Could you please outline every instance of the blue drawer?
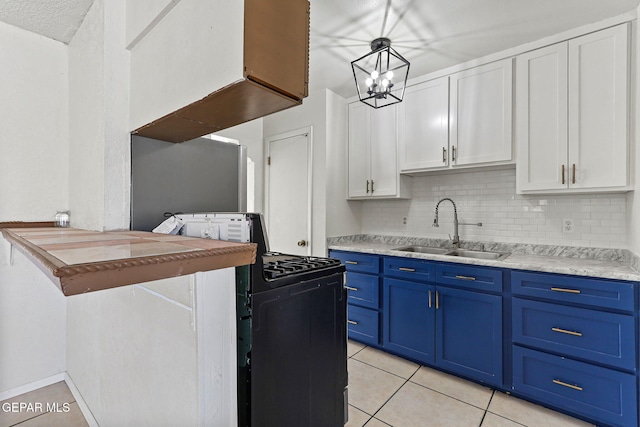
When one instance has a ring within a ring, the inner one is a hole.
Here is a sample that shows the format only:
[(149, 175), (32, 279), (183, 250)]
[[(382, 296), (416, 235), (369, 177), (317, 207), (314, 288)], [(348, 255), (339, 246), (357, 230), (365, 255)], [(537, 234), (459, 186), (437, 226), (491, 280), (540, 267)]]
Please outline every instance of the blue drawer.
[(379, 345), (379, 323), (378, 319), (379, 313), (375, 310), (359, 307), (349, 304), (347, 307), (347, 318), (348, 334), (349, 338), (368, 344)]
[(522, 295), (549, 299), (559, 301), (629, 311), (634, 311), (634, 283), (617, 281), (551, 274), (533, 273), (518, 271), (513, 271), (511, 275), (512, 290), (515, 295)]
[(334, 251), (330, 251), (330, 257), (338, 259), (345, 265), (348, 272), (352, 271), (379, 275), (380, 269), (380, 257), (373, 255), (350, 252)]
[(457, 264), (442, 263), (438, 263), (436, 267), (436, 282), (453, 286), (481, 290), (497, 292), (502, 292), (503, 288), (503, 271), (498, 269), (485, 268), (481, 267)]
[(637, 426), (637, 403), (636, 380), (634, 375), (592, 365), (520, 347), (514, 345), (513, 354), (513, 390), (555, 407), (591, 418), (600, 422), (617, 426)]
[(377, 309), (379, 308), (379, 296), (380, 292), (379, 285), (379, 276), (350, 272), (347, 275), (346, 282), (344, 285), (347, 290), (348, 296), (348, 303), (370, 308)]
[(513, 341), (519, 343), (579, 358), (629, 370), (634, 372), (636, 355), (635, 340), (635, 322), (633, 316), (603, 312), (521, 299), (514, 297), (512, 301), (513, 313)]
[(423, 282), (435, 282), (435, 263), (431, 261), (397, 257), (385, 257), (383, 261), (383, 267), (384, 275), (401, 279)]

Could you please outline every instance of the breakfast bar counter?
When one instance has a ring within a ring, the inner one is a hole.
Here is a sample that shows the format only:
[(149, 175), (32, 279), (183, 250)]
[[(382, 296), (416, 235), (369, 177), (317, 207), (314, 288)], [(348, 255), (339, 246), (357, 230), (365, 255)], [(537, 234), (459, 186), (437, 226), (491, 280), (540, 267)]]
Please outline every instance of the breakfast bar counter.
[(101, 232), (70, 228), (55, 228), (52, 223), (36, 223), (6, 222), (0, 224), (0, 231), (8, 243), (23, 253), (38, 266), (66, 296), (190, 274), (201, 271), (207, 271), (250, 264), (255, 262), (256, 244), (237, 243), (139, 231), (117, 231)]

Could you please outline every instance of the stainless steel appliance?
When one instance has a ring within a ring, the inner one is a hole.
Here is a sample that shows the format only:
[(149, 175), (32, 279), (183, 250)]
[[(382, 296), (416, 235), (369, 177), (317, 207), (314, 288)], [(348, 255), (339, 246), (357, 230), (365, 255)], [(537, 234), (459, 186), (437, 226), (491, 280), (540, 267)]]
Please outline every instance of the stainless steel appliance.
[(261, 214), (243, 213), (235, 214), (206, 213), (200, 214), (178, 215), (184, 223), (182, 234), (195, 237), (210, 237), (257, 244), (256, 264), (236, 269), (236, 293), (238, 348), (238, 425), (258, 427), (329, 427), (345, 425), (347, 418), (346, 316), (346, 292), (343, 286), (345, 268), (337, 259), (290, 255), (270, 251), (266, 232)]
[(134, 135), (131, 138), (131, 229), (135, 230), (150, 231), (164, 220), (164, 212), (242, 212), (246, 210), (247, 192), (247, 152), (245, 146), (204, 138), (199, 138), (178, 144)]

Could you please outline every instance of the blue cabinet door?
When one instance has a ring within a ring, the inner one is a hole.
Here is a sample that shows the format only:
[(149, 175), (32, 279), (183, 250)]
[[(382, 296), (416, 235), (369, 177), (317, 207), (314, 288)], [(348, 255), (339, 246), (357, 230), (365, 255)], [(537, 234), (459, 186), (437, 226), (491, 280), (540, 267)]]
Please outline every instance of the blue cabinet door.
[(383, 342), (384, 348), (401, 355), (423, 363), (434, 363), (435, 305), (434, 306), (435, 287), (431, 285), (388, 278), (385, 277), (383, 287), (383, 316), (384, 322)]
[(436, 365), (451, 371), (486, 383), (490, 385), (500, 385), (502, 381), (502, 296), (485, 294), (443, 287), (437, 287), (436, 331)]

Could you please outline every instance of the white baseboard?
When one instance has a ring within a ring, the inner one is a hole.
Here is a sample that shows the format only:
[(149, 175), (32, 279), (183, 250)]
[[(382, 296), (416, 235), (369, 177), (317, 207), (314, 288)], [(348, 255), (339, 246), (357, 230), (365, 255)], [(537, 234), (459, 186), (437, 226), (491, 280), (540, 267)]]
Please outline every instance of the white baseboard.
[(64, 380), (75, 399), (85, 419), (90, 427), (99, 427), (99, 425), (95, 419), (90, 409), (84, 400), (79, 390), (75, 384), (70, 376), (65, 371), (64, 376)]
[(61, 381), (65, 381), (65, 373), (60, 373), (28, 384), (27, 384), (5, 391), (0, 393), (0, 401), (2, 401), (13, 398), (22, 394), (30, 392), (50, 385)]

